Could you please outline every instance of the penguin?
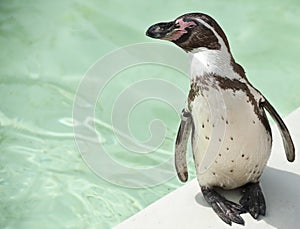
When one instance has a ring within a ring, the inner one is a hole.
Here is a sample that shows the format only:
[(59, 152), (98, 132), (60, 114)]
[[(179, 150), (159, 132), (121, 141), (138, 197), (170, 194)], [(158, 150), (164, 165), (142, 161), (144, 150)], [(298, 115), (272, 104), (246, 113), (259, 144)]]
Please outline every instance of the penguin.
[[(236, 62), (231, 52), (229, 43), (223, 30), (213, 18), (203, 13), (187, 13), (170, 22), (163, 22), (152, 25), (146, 30), (146, 35), (152, 38), (170, 41), (188, 53), (190, 61), (190, 89), (185, 107), (182, 112), (180, 125), (178, 131), (175, 146), (175, 166), (179, 179), (183, 182), (188, 181), (188, 174), (186, 158), (187, 144), (191, 134), (192, 151), (198, 182), (204, 198), (220, 218), (229, 225), (233, 223), (244, 225), (244, 221), (240, 214), (249, 212), (255, 220), (266, 214), (266, 202), (260, 184), (260, 179), (270, 155), (272, 144), (272, 135), (270, 125), (265, 112), (268, 112), (279, 128), (283, 142), (287, 159), (290, 163), (295, 160), (295, 148), (289, 132), (284, 122), (269, 101), (248, 81), (243, 67)], [(229, 200), (219, 193), (220, 189), (230, 189), (241, 188), (242, 196), (238, 204)]]

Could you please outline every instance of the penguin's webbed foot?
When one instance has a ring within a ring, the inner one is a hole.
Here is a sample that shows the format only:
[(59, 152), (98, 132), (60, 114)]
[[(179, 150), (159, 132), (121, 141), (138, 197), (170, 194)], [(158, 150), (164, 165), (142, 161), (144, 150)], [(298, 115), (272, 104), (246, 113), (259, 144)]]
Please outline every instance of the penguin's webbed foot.
[(243, 195), (239, 202), (251, 215), (254, 219), (257, 219), (260, 215), (264, 216), (266, 212), (266, 208), (265, 199), (261, 189), (259, 183), (251, 183), (247, 184), (243, 187), (242, 192)]
[(244, 221), (240, 215), (241, 214), (246, 212), (244, 208), (240, 205), (228, 200), (224, 197), (222, 196), (218, 193), (212, 188), (205, 187), (201, 187), (202, 192), (205, 199), (211, 206), (218, 216), (226, 223), (230, 225), (232, 224), (232, 222), (239, 224), (244, 225)]

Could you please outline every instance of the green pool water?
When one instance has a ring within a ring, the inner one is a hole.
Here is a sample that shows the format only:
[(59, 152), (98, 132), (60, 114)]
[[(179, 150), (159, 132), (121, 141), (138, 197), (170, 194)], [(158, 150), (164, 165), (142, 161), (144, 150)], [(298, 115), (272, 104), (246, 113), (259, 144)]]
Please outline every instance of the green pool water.
[[(236, 61), (243, 65), (251, 82), (266, 96), (283, 116), (292, 111), (300, 105), (299, 49), (300, 45), (300, 2), (295, 0), (280, 1), (274, 0), (243, 2), (235, 0), (220, 1), (182, 0), (170, 1), (105, 0), (95, 1), (29, 1), (0, 1), (0, 190), (0, 228), (111, 228), (166, 194), (182, 185), (175, 176), (154, 186), (133, 188), (125, 187), (126, 183), (111, 182), (109, 178), (94, 173), (84, 161), (74, 139), (73, 128), (77, 120), (73, 120), (73, 103), (77, 90), (85, 74), (96, 61), (117, 49), (130, 45), (143, 42), (155, 42), (144, 35), (146, 28), (155, 22), (171, 20), (184, 13), (199, 11), (210, 14), (221, 24), (227, 35)], [(119, 130), (112, 125), (110, 112), (117, 98), (122, 92), (141, 80), (154, 79), (162, 79), (187, 94), (189, 82), (184, 74), (169, 67), (152, 64), (143, 64), (125, 69), (119, 72), (109, 81), (94, 107), (95, 125), (99, 140), (111, 159), (126, 167), (135, 168), (136, 172), (159, 165), (173, 157), (173, 146), (179, 121), (178, 115), (168, 102), (158, 101), (145, 94), (145, 90), (140, 90), (133, 87), (128, 95), (130, 99), (141, 96), (146, 98), (133, 107), (130, 114), (124, 114), (124, 122), (130, 126), (131, 134), (139, 141), (143, 142), (152, 137), (148, 126), (156, 119), (165, 124), (165, 137), (155, 152), (148, 154), (132, 153), (124, 147), (116, 136)], [(121, 110), (116, 112), (116, 121), (120, 121), (123, 116)], [(185, 97), (181, 97), (175, 104), (184, 106)], [(190, 162), (190, 175), (194, 177), (193, 166)], [(85, 102), (84, 96), (79, 95), (80, 99)], [(100, 166), (105, 165), (104, 161), (99, 161)], [(155, 86), (152, 91), (158, 90)]]

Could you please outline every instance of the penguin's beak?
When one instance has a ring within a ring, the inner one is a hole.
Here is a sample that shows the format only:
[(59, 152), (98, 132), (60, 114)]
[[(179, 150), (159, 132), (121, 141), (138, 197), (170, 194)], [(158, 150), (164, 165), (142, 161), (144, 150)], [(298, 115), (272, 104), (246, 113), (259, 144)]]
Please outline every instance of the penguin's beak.
[(174, 21), (170, 22), (164, 22), (155, 24), (149, 27), (147, 31), (146, 30), (146, 35), (152, 38), (159, 39), (167, 40), (171, 40), (172, 37), (176, 31), (176, 29), (180, 26), (176, 26), (174, 22)]

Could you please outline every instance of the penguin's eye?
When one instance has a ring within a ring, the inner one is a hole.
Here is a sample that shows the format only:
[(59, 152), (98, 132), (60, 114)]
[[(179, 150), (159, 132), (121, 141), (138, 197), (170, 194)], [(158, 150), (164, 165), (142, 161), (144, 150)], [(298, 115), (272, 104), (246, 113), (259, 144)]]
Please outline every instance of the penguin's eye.
[(194, 24), (191, 24), (187, 27), (189, 28), (193, 28), (197, 25)]

